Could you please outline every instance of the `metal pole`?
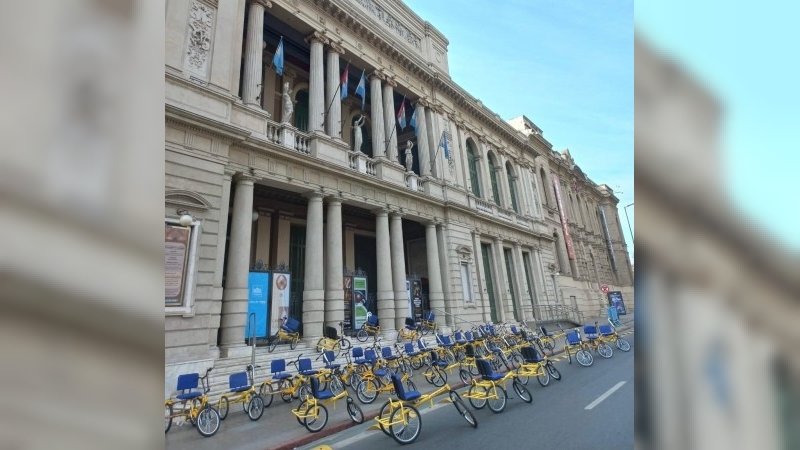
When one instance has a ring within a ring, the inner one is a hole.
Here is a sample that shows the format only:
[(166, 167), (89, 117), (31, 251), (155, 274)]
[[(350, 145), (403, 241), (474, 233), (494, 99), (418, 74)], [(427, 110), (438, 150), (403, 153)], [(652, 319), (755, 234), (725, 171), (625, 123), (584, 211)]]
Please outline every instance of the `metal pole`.
[(632, 243), (635, 244), (634, 234), (633, 234), (630, 223), (628, 215), (627, 210), (628, 207), (634, 205), (634, 203), (630, 203), (624, 207), (624, 209), (626, 216), (626, 220), (628, 224), (630, 235), (631, 235)]

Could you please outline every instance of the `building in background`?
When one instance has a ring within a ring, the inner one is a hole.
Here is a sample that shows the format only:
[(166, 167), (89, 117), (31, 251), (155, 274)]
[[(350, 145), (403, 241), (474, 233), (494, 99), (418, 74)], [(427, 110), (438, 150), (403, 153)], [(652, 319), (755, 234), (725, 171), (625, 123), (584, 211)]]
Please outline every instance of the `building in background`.
[[(569, 317), (578, 321), (601, 314), (606, 305), (601, 288), (622, 292), (629, 311), (634, 307), (632, 275), (613, 190), (590, 180), (566, 151), (556, 153), (535, 124), (523, 116), (507, 123), (449, 78), (447, 38), (399, 1), (371, 1), (168, 0), (166, 7), (165, 340), (166, 390), (172, 386), (175, 374), (197, 371), (216, 360), (250, 355), (245, 340), (274, 332), (284, 314), (301, 321), (303, 337), (315, 342), (326, 327), (345, 321), (351, 328), (366, 312), (379, 315), (381, 328), (391, 337), (407, 318), (431, 309), (445, 331), (487, 321), (517, 321)], [(254, 282), (250, 272), (266, 274)], [(248, 311), (260, 316), (250, 324)]]

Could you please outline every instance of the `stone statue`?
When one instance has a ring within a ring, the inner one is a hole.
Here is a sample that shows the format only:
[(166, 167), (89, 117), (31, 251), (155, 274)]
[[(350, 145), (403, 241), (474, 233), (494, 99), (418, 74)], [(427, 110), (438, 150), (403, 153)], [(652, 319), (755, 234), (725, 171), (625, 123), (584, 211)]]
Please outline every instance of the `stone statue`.
[(283, 107), (283, 116), (282, 123), (291, 123), (291, 119), (293, 112), (293, 102), (291, 97), (292, 91), (289, 87), (289, 81), (285, 82), (284, 81), (282, 97)]
[(352, 126), (354, 135), (354, 146), (353, 151), (361, 152), (362, 142), (363, 144), (363, 138), (361, 128), (365, 121), (365, 116), (361, 113), (358, 118)]
[(411, 140), (407, 140), (407, 142), (405, 152), (405, 166), (408, 172), (412, 172), (413, 162), (413, 157), (411, 149), (412, 149), (413, 144)]

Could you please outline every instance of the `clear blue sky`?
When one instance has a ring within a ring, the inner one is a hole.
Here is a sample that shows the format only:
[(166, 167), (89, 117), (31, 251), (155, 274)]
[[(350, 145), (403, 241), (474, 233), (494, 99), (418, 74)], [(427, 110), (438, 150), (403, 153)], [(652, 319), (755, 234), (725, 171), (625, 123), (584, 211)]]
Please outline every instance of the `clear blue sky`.
[[(633, 86), (634, 66), (633, 43), (634, 18), (633, 1), (553, 1), (507, 0), (500, 2), (465, 0), (404, 0), (422, 18), (432, 24), (448, 38), (450, 74), (453, 80), (506, 120), (524, 114), (542, 129), (544, 136), (558, 152), (568, 147), (577, 164), (595, 183), (610, 185), (619, 198), (619, 214), (633, 260), (632, 242), (623, 208), (634, 201), (634, 117)], [(628, 208), (629, 223), (635, 232), (635, 205)]]
[(800, 234), (796, 230), (800, 217), (795, 186), (790, 184), (799, 178), (795, 172), (800, 164), (800, 151), (797, 131), (800, 127), (800, 66), (798, 60), (800, 37), (800, 3), (768, 1), (750, 4), (715, 1), (702, 2), (682, 0), (666, 1), (636, 1), (635, 25), (647, 40), (680, 63), (715, 94), (725, 107), (722, 134), (723, 167), (729, 192), (736, 205), (761, 227), (787, 245), (789, 251), (800, 252)]

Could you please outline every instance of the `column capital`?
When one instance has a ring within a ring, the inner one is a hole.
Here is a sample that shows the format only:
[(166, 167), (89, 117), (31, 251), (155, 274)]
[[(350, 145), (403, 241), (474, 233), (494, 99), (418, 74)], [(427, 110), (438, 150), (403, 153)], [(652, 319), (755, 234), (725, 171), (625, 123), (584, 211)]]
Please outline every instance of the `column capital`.
[(229, 180), (235, 175), (236, 171), (235, 169), (229, 168), (225, 168), (224, 170), (223, 177)]
[(429, 220), (429, 221), (424, 222), (425, 227), (428, 228), (434, 228), (437, 226), (437, 222), (433, 220)]
[(397, 79), (393, 76), (386, 75), (385, 82), (387, 85), (393, 88), (397, 87), (399, 85), (398, 84), (395, 80)]
[(368, 75), (369, 80), (372, 81), (373, 79), (377, 79), (382, 81), (387, 79), (385, 78), (387, 78), (385, 73), (384, 73), (382, 69), (377, 69), (373, 71)]
[(305, 37), (304, 41), (310, 44), (314, 42), (319, 42), (323, 44), (330, 44), (330, 39), (325, 36), (325, 32), (315, 31)]
[(389, 212), (390, 212), (388, 208), (384, 207), (379, 207), (372, 210), (376, 217), (384, 216), (388, 216)]
[(329, 204), (335, 204), (337, 203), (341, 205), (343, 200), (340, 196), (334, 195), (327, 195), (329, 196), (324, 196), (325, 203)]
[(389, 215), (391, 219), (402, 219), (403, 216), (401, 212), (399, 211), (391, 211)]
[(340, 54), (338, 55), (343, 55), (346, 53), (344, 48), (341, 44), (341, 42), (336, 42), (331, 40), (329, 43), (329, 52), (334, 52)]
[(255, 183), (259, 178), (251, 174), (247, 174), (242, 172), (236, 172), (233, 176), (233, 180), (238, 184), (249, 184), (251, 185)]
[(271, 1), (267, 0), (251, 0), (251, 4), (254, 5), (260, 5), (266, 8), (270, 8), (273, 6), (272, 5)]
[(423, 108), (430, 107), (431, 103), (424, 97), (417, 99), (417, 101), (413, 103), (415, 107), (419, 106)]
[(326, 197), (328, 196), (323, 193), (314, 191), (315, 192), (310, 192), (301, 194), (301, 197), (302, 196), (310, 201), (315, 199), (319, 199), (321, 201)]

